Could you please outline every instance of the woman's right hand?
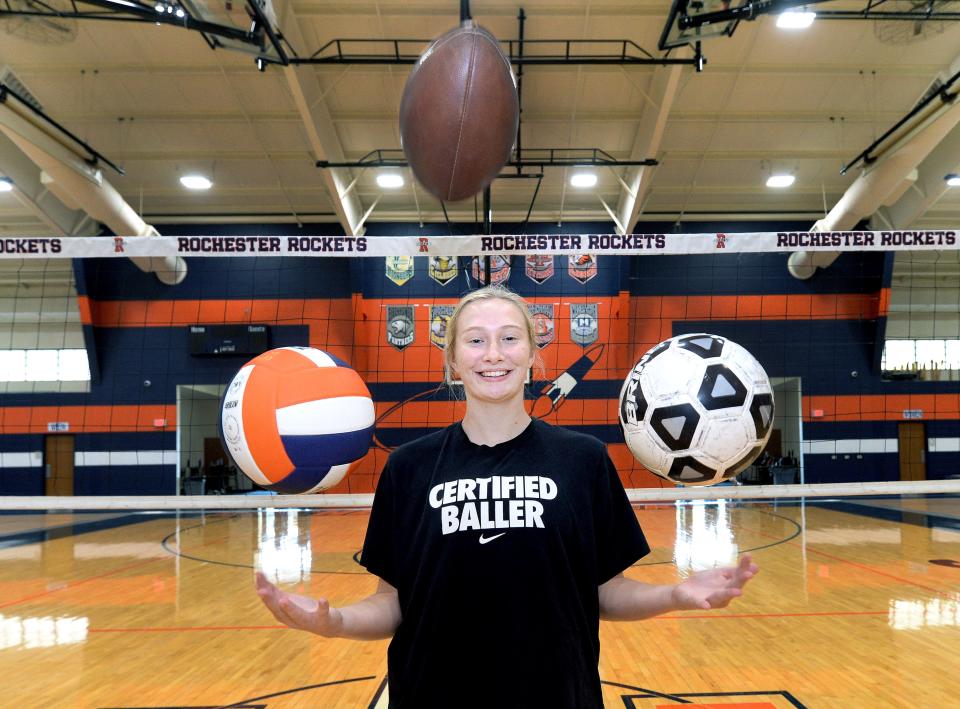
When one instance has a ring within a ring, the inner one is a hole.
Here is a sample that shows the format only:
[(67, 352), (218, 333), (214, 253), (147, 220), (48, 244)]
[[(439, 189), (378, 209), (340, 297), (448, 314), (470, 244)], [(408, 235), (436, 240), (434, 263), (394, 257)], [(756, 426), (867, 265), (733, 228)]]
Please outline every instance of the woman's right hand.
[(329, 602), (324, 598), (315, 599), (305, 596), (287, 593), (281, 590), (258, 571), (255, 575), (255, 585), (259, 597), (277, 620), (294, 629), (303, 630), (327, 637), (335, 637), (339, 635), (343, 624), (343, 618), (339, 609), (330, 607)]

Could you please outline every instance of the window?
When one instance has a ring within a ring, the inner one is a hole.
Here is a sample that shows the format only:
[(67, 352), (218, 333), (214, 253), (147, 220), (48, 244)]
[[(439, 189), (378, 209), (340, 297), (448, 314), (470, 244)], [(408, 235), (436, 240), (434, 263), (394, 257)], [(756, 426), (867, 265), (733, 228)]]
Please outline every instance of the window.
[(24, 350), (0, 350), (0, 382), (43, 382), (66, 381), (90, 381), (89, 363), (85, 349), (41, 350)]
[(960, 340), (890, 340), (885, 343), (881, 366), (883, 370), (924, 369), (960, 369)]

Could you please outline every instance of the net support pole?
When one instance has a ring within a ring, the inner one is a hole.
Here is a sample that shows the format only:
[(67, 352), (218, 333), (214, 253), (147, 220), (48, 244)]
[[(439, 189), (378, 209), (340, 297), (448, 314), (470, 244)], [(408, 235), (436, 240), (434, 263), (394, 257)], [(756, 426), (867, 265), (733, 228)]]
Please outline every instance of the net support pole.
[[(491, 198), (491, 189), (489, 185), (483, 189), (483, 212), (482, 233), (485, 235), (490, 235), (492, 231)], [(484, 256), (483, 261), (483, 281), (484, 285), (490, 285), (491, 269), (491, 257), (489, 254)]]

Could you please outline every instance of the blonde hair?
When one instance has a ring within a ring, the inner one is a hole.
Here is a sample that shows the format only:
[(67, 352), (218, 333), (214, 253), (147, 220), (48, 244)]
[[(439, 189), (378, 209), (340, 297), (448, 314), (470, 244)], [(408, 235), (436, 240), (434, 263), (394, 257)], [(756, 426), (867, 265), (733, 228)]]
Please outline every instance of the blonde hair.
[(522, 315), (525, 323), (528, 340), (531, 350), (535, 355), (535, 367), (540, 361), (535, 342), (535, 325), (527, 303), (522, 297), (504, 286), (495, 284), (478, 289), (467, 294), (462, 297), (455, 308), (447, 323), (444, 354), (445, 383), (449, 385), (454, 381), (452, 365), (460, 316), (464, 308), (472, 303), (497, 299), (507, 301), (515, 305)]

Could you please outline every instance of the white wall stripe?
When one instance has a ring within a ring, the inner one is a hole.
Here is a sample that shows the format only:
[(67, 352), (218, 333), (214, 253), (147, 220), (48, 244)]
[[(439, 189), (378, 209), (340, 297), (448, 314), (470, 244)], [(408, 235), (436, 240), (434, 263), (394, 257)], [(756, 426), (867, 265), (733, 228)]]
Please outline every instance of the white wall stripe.
[(30, 452), (14, 452), (4, 453), (0, 452), (0, 468), (10, 468), (41, 467), (43, 455), (42, 451), (32, 451)]
[(935, 452), (939, 453), (946, 452), (960, 452), (960, 437), (953, 438), (947, 437), (943, 437), (939, 438), (932, 438), (928, 439), (928, 448), (930, 452)]
[[(75, 466), (124, 466), (147, 465), (179, 465), (179, 456), (176, 450), (141, 450), (139, 451), (83, 451), (75, 453)], [(841, 439), (803, 441), (803, 452), (807, 455), (838, 454), (898, 453), (898, 439)], [(29, 452), (0, 452), (0, 468), (33, 468), (42, 466), (43, 451), (31, 451)], [(960, 452), (960, 437), (928, 438), (928, 452), (945, 453), (953, 453)]]
[(148, 465), (179, 465), (179, 457), (176, 450), (134, 450), (132, 451), (85, 451), (75, 452), (74, 461), (76, 467), (91, 466), (125, 466)]
[[(849, 439), (827, 440), (812, 440), (803, 442), (803, 452), (808, 455), (837, 454), (898, 453), (898, 439), (889, 439)], [(960, 437), (932, 437), (927, 440), (927, 448), (930, 453), (951, 453), (960, 452)]]
[(803, 442), (804, 453), (813, 455), (822, 454), (855, 454), (878, 453), (898, 453), (898, 440), (892, 439), (850, 439), (828, 440), (812, 440)]
[[(179, 465), (179, 456), (176, 450), (141, 450), (139, 451), (82, 451), (74, 453), (74, 465), (78, 467), (87, 466), (119, 466), (142, 465)], [(0, 468), (26, 468), (43, 467), (43, 451), (31, 451), (29, 452), (0, 452)]]

